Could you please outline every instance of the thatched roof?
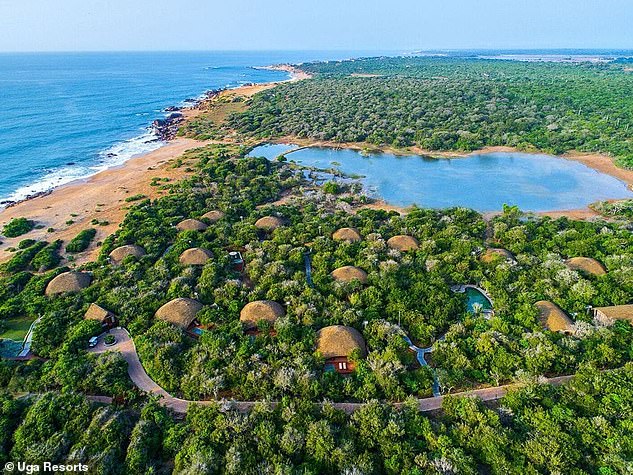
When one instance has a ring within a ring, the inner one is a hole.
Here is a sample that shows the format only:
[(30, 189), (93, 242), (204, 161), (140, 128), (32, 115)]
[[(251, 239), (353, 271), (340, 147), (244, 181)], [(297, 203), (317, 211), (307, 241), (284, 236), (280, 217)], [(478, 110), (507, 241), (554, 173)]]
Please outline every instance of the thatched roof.
[(388, 239), (387, 244), (390, 248), (395, 249), (402, 251), (406, 251), (415, 250), (419, 248), (419, 243), (417, 239), (412, 236), (406, 235), (398, 235), (392, 237)]
[(283, 226), (284, 222), (281, 218), (273, 216), (266, 216), (259, 219), (255, 222), (255, 227), (268, 231), (271, 231), (279, 227)]
[(111, 315), (113, 314), (95, 303), (91, 303), (89, 307), (84, 316), (84, 319), (89, 320), (93, 320), (101, 322)]
[(542, 326), (551, 331), (562, 332), (567, 332), (572, 330), (573, 322), (562, 309), (552, 302), (548, 301), (539, 301), (534, 304), (539, 309)]
[(359, 242), (362, 238), (359, 232), (356, 228), (346, 227), (339, 229), (333, 233), (332, 238), (337, 241), (355, 242)]
[(204, 307), (201, 303), (193, 299), (187, 298), (177, 298), (161, 306), (155, 314), (156, 318), (171, 323), (184, 329), (187, 329), (195, 319), (197, 313)]
[(49, 296), (51, 295), (69, 293), (75, 293), (89, 286), (92, 280), (91, 274), (82, 272), (71, 271), (60, 274), (51, 280), (46, 287), (45, 294)]
[(366, 349), (365, 342), (361, 334), (355, 328), (339, 325), (334, 325), (323, 328), (317, 332), (317, 351), (326, 359), (338, 357), (348, 357), (355, 349), (359, 349), (362, 356), (366, 356)]
[(490, 248), (481, 256), (481, 260), (486, 263), (490, 263), (498, 259), (503, 258), (511, 261), (515, 261), (514, 255), (509, 251), (505, 249), (501, 248)]
[(181, 231), (189, 230), (200, 231), (204, 231), (208, 226), (204, 223), (198, 220), (194, 219), (186, 219), (177, 224), (176, 228)]
[(353, 266), (345, 266), (337, 269), (332, 272), (331, 275), (333, 279), (339, 282), (350, 282), (356, 280), (360, 281), (362, 283), (367, 283), (367, 273), (363, 270), (357, 267)]
[(203, 219), (207, 220), (212, 223), (214, 223), (220, 220), (224, 215), (225, 214), (221, 211), (217, 210), (212, 210), (202, 215), (201, 219)]
[(214, 256), (209, 250), (198, 248), (192, 248), (184, 251), (181, 255), (179, 259), (181, 264), (186, 265), (203, 265)]
[(595, 313), (612, 320), (625, 320), (633, 322), (633, 305), (630, 304), (626, 305), (621, 305), (605, 307), (597, 307), (593, 309)]
[(240, 313), (240, 321), (250, 327), (256, 327), (258, 322), (264, 320), (272, 323), (285, 315), (285, 311), (281, 305), (275, 301), (263, 300), (251, 302), (244, 306)]
[(146, 254), (145, 250), (141, 247), (137, 245), (131, 244), (133, 245), (126, 245), (118, 247), (112, 251), (109, 255), (110, 261), (115, 264), (122, 262), (126, 257), (131, 256), (138, 258), (142, 257)]
[(566, 264), (570, 269), (598, 276), (606, 274), (606, 268), (598, 261), (592, 258), (586, 257), (574, 257), (566, 261)]

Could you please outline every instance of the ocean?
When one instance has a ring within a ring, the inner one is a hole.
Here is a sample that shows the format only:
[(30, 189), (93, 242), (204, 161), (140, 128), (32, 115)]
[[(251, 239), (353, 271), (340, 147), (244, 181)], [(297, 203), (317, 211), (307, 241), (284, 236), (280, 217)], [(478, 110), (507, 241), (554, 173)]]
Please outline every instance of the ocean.
[(0, 202), (15, 201), (123, 163), (131, 157), (154, 150), (162, 145), (150, 127), (152, 121), (166, 116), (165, 108), (187, 104), (185, 100), (198, 99), (208, 90), (235, 87), (245, 84), (284, 80), (289, 76), (286, 72), (254, 69), (271, 64), (343, 59), (367, 55), (362, 52), (276, 52), (59, 53), (38, 53), (0, 54), (0, 96), (3, 102), (0, 117)]

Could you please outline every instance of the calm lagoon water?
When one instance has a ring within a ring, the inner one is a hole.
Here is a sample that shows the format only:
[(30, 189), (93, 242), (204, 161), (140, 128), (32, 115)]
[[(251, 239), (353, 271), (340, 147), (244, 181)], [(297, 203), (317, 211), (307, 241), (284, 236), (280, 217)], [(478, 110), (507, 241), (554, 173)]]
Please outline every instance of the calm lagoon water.
[[(324, 169), (336, 168), (348, 175), (361, 175), (363, 184), (372, 196), (384, 199), (388, 203), (399, 206), (409, 206), (415, 204), (423, 207), (438, 208), (461, 206), (472, 208), (483, 212), (501, 210), (504, 204), (515, 205), (526, 211), (537, 211), (579, 209), (599, 200), (622, 198), (633, 198), (633, 194), (622, 181), (594, 170), (580, 163), (551, 156), (520, 153), (488, 153), (453, 159), (438, 159), (421, 156), (397, 156), (387, 153), (364, 155), (354, 150), (313, 147), (299, 150), (287, 155), (287, 159), (303, 165)], [(297, 146), (277, 145), (261, 145), (251, 152), (251, 156), (263, 156), (271, 160)]]

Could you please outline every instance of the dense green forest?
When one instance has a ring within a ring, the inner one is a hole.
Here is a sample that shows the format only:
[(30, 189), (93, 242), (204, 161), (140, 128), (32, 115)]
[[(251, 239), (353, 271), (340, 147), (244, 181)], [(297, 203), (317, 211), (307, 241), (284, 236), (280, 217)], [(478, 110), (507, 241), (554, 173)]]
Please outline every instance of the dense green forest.
[(315, 75), (315, 79), (285, 84), (256, 95), (245, 112), (233, 115), (226, 126), (221, 127), (203, 118), (190, 122), (185, 131), (191, 136), (218, 138), (235, 129), (243, 137), (269, 138), (292, 137), (341, 142), (364, 142), (401, 148), (415, 146), (425, 150), (456, 150), (469, 151), (488, 146), (509, 146), (558, 154), (573, 150), (611, 154), (622, 166), (633, 167), (633, 98), (630, 93), (633, 88), (633, 73), (619, 64), (585, 64), (537, 63), (457, 58), (408, 57), (367, 59), (300, 65), (301, 69)]
[(630, 472), (633, 453), (633, 368), (630, 364), (622, 369), (606, 373), (584, 370), (567, 386), (559, 388), (532, 385), (508, 395), (493, 409), (471, 399), (451, 399), (446, 402), (442, 416), (429, 418), (420, 414), (409, 401), (400, 410), (374, 401), (350, 416), (327, 405), (321, 408), (301, 399), (285, 399), (275, 408), (263, 402), (247, 415), (222, 407), (192, 407), (184, 421), (176, 421), (154, 401), (130, 407), (96, 405), (77, 394), (47, 393), (39, 397), (17, 399), (0, 395), (0, 466), (10, 460), (49, 461), (66, 464), (86, 463), (94, 474), (251, 474), (466, 474), (487, 473), (500, 475), (550, 473), (616, 475)]
[[(98, 323), (82, 318), (91, 301), (116, 312), (122, 326), (130, 330), (146, 370), (166, 391), (190, 399), (227, 397), (245, 401), (289, 396), (340, 401), (362, 401), (377, 398), (401, 402), (408, 396), (430, 397), (432, 377), (429, 367), (419, 367), (401, 335), (400, 327), (420, 346), (434, 345), (433, 365), (444, 390), (465, 389), (482, 384), (499, 384), (531, 377), (573, 373), (587, 362), (598, 368), (615, 368), (632, 359), (633, 326), (622, 320), (610, 326), (592, 320), (585, 307), (628, 303), (633, 300), (633, 234), (618, 224), (525, 218), (513, 207), (487, 225), (477, 212), (461, 208), (440, 211), (416, 209), (405, 215), (362, 207), (362, 199), (344, 184), (339, 194), (327, 194), (309, 182), (294, 165), (247, 157), (237, 147), (211, 146), (188, 153), (182, 161), (199, 170), (192, 178), (170, 186), (170, 195), (132, 207), (118, 231), (104, 242), (100, 259), (83, 267), (93, 273), (93, 285), (78, 293), (45, 298), (45, 284), (65, 268), (39, 273), (31, 261), (51, 246), (29, 241), (6, 265), (13, 270), (2, 277), (0, 318), (42, 317), (34, 332), (33, 350), (49, 361), (33, 363), (31, 370), (44, 378), (38, 385), (36, 375), (29, 379), (26, 390), (56, 387), (97, 392), (95, 378), (113, 381), (103, 388), (108, 394), (131, 397), (117, 359), (85, 354), (86, 340), (99, 329)], [(368, 358), (356, 361), (356, 370), (349, 378), (324, 370), (323, 360), (315, 351), (316, 330), (332, 324), (350, 325), (361, 332), (368, 345)], [(177, 327), (153, 317), (160, 305), (179, 297), (194, 298), (205, 304), (197, 319), (208, 329), (195, 341)], [(275, 334), (265, 333), (255, 338), (245, 334), (238, 314), (247, 302), (261, 299), (274, 300), (285, 306), (286, 316), (274, 323)], [(544, 299), (557, 303), (576, 320), (576, 331), (568, 335), (543, 330), (534, 302)], [(464, 294), (452, 292), (452, 285), (478, 284), (488, 291), (496, 305), (494, 317), (468, 311)], [(565, 266), (564, 259), (581, 255), (595, 258), (607, 265), (608, 274), (600, 276), (584, 275)], [(210, 209), (221, 209), (226, 215), (203, 231), (178, 231), (173, 225), (188, 217), (199, 217)], [(141, 259), (127, 258), (120, 267), (108, 264), (106, 258), (111, 249), (124, 244), (138, 244), (148, 252)], [(344, 265), (355, 265), (368, 272), (368, 284), (335, 282), (329, 273)], [(181, 252), (193, 247), (208, 249), (214, 257), (202, 267), (181, 264)], [(400, 234), (413, 235), (421, 244), (417, 251), (401, 252), (386, 246), (387, 238)], [(502, 259), (484, 263), (478, 256), (490, 244), (510, 250), (516, 257), (516, 265)], [(268, 215), (282, 216), (287, 224), (268, 235), (253, 226), (257, 218)], [(358, 243), (334, 242), (332, 232), (344, 226), (355, 226), (364, 238)], [(241, 249), (245, 258), (247, 280), (229, 267), (229, 249)], [(311, 254), (312, 285), (306, 280), (305, 253)], [(282, 203), (268, 204), (283, 195), (295, 197)], [(12, 385), (19, 390), (19, 377)]]

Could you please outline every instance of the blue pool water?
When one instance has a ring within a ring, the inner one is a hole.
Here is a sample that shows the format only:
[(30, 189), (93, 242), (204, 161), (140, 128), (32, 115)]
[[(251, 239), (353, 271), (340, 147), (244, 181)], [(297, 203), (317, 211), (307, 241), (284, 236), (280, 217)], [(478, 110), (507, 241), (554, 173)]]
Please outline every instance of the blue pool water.
[(492, 310), (492, 306), (487, 298), (478, 290), (469, 286), (465, 291), (467, 298), (467, 304), (468, 312), (475, 313), (475, 305), (480, 306), (482, 310)]
[(203, 52), (0, 54), (0, 96), (2, 100), (2, 112), (0, 116), (0, 201), (16, 200), (121, 163), (133, 156), (153, 150), (161, 145), (147, 128), (154, 119), (164, 117), (166, 107), (182, 104), (185, 99), (200, 97), (205, 91), (255, 82), (264, 82), (288, 79), (285, 72), (254, 69), (254, 67), (289, 62), (301, 62), (322, 59), (341, 59), (361, 55), (362, 52)]
[[(581, 209), (596, 201), (620, 198), (633, 198), (633, 194), (622, 181), (594, 170), (580, 163), (553, 156), (518, 153), (497, 153), (477, 154), (464, 158), (438, 159), (421, 156), (397, 156), (386, 153), (364, 155), (354, 150), (313, 147), (298, 150), (286, 155), (287, 159), (303, 165), (324, 169), (336, 168), (349, 175), (359, 175), (369, 194), (381, 198), (392, 205), (403, 206), (418, 205), (423, 207), (438, 208), (461, 206), (472, 208), (483, 212), (501, 210), (504, 204), (515, 205), (526, 211), (536, 211)], [(293, 145), (262, 145), (251, 152), (251, 156), (262, 156), (272, 159), (295, 148)]]

